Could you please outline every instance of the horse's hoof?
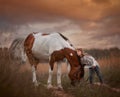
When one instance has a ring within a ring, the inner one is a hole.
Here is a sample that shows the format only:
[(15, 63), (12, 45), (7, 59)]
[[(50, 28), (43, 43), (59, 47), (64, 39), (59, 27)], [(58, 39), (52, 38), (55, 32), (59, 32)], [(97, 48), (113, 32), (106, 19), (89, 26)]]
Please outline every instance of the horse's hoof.
[(60, 84), (57, 88), (57, 90), (63, 91), (63, 88)]
[(36, 87), (38, 87), (40, 84), (40, 82), (35, 82), (34, 85)]
[(47, 89), (52, 89), (53, 87), (50, 83), (47, 87)]

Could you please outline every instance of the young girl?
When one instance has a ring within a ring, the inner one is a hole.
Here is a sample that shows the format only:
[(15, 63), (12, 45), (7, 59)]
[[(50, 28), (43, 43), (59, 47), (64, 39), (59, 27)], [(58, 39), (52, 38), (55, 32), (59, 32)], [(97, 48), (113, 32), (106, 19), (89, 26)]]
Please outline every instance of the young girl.
[(77, 53), (81, 60), (81, 63), (89, 68), (89, 80), (90, 84), (93, 84), (93, 76), (95, 71), (97, 75), (101, 84), (103, 84), (103, 79), (101, 74), (100, 69), (98, 62), (94, 59), (95, 58), (90, 55), (86, 54), (85, 54), (81, 48), (79, 48), (78, 50), (77, 48)]

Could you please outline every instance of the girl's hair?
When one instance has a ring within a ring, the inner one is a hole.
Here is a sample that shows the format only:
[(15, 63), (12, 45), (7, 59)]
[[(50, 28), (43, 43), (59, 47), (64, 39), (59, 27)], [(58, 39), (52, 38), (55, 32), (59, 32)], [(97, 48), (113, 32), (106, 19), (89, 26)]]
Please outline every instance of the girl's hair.
[(78, 48), (75, 50), (80, 51), (82, 52), (82, 56), (87, 55), (89, 54), (85, 53), (83, 49), (82, 48)]
[(84, 53), (83, 49), (82, 48), (78, 48), (75, 50), (80, 51), (83, 53)]

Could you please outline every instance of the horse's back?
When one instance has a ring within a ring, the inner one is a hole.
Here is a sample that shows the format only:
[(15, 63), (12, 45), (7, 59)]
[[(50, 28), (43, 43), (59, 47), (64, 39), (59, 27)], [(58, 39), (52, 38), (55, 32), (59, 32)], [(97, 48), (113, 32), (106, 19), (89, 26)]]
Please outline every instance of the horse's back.
[(54, 51), (62, 49), (66, 47), (71, 48), (73, 49), (67, 41), (62, 38), (59, 34), (59, 33), (44, 34), (38, 33), (34, 35), (35, 41), (34, 39), (34, 43), (32, 49), (32, 50), (35, 56), (40, 59), (43, 58), (48, 59), (52, 52), (54, 52)]

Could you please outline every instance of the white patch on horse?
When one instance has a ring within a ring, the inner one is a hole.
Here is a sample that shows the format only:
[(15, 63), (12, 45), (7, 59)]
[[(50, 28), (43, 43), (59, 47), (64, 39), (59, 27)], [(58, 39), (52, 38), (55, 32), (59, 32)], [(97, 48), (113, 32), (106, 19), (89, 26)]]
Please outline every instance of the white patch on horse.
[(42, 59), (40, 58), (47, 59), (48, 61), (49, 55), (51, 55), (55, 50), (59, 50), (62, 49), (66, 47), (73, 49), (75, 49), (69, 44), (70, 43), (66, 41), (57, 33), (52, 33), (48, 35), (44, 36), (41, 35), (41, 33), (39, 34), (40, 33), (34, 35), (35, 39), (32, 50), (33, 53), (37, 58)]
[(70, 56), (73, 56), (73, 53), (70, 53)]

